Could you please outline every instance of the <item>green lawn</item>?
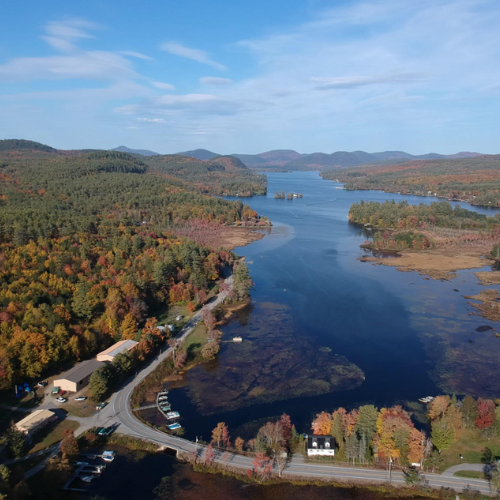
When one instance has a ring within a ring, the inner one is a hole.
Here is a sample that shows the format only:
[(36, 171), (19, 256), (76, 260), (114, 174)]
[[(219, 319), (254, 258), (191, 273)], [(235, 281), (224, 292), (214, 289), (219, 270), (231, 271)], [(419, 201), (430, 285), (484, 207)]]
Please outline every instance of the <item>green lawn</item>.
[(200, 350), (206, 342), (206, 328), (203, 323), (200, 322), (188, 336), (184, 342), (183, 347), (189, 352), (195, 352)]
[[(460, 436), (459, 440), (455, 442), (446, 450), (441, 452), (440, 456), (443, 461), (438, 470), (443, 471), (452, 466), (462, 463), (481, 463), (485, 447), (489, 448), (494, 456), (500, 457), (500, 438), (494, 437), (489, 439), (482, 437), (479, 430), (467, 430)], [(464, 460), (459, 459), (461, 454)]]
[(487, 479), (483, 472), (477, 471), (459, 471), (454, 474), (454, 476), (459, 477), (469, 478), (478, 479)]
[(64, 430), (68, 429), (75, 431), (80, 425), (78, 422), (69, 420), (63, 420), (63, 421), (50, 425), (35, 435), (33, 439), (32, 447), (27, 454), (30, 454), (41, 450), (51, 446), (56, 443), (62, 440)]

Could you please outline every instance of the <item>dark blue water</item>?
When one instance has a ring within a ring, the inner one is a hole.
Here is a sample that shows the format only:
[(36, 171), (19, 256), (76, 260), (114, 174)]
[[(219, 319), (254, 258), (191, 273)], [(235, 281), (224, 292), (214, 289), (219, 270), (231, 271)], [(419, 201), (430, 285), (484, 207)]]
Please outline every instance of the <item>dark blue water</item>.
[[(245, 432), (241, 425), (246, 422), (288, 413), (300, 431), (307, 431), (314, 415), (320, 411), (369, 403), (379, 406), (416, 401), (420, 397), (451, 392), (487, 395), (494, 389), (492, 382), (500, 373), (500, 341), (491, 332), (478, 334), (474, 330), (481, 325), (496, 325), (489, 321), (469, 314), (473, 309), (463, 296), (476, 294), (482, 289), (472, 271), (461, 271), (455, 279), (448, 282), (425, 280), (416, 273), (402, 273), (391, 267), (376, 266), (356, 260), (364, 253), (358, 246), (367, 238), (358, 227), (348, 223), (347, 214), (351, 204), (360, 200), (407, 200), (410, 204), (429, 203), (437, 199), (337, 189), (338, 184), (322, 180), (317, 173), (298, 172), (286, 174), (269, 173), (268, 197), (256, 197), (245, 201), (261, 214), (270, 217), (274, 225), (270, 233), (261, 240), (235, 251), (246, 257), (256, 287), (252, 293), (253, 311), (222, 329), (226, 339), (238, 334), (267, 346), (266, 341), (297, 343), (308, 363), (312, 363), (319, 348), (327, 348), (358, 366), (365, 373), (365, 379), (357, 388), (308, 397), (289, 397), (286, 390), (273, 401), (262, 403), (258, 396), (253, 405), (242, 399), (240, 408), (236, 394), (227, 411), (223, 408), (212, 409), (195, 405), (200, 395), (209, 393), (215, 404), (222, 392), (231, 390), (232, 373), (237, 369), (242, 344), (224, 344), (216, 363), (190, 370), (185, 387), (171, 392), (172, 403), (182, 414), (187, 437), (202, 436), (207, 438), (217, 422), (224, 421), (238, 433)], [(276, 367), (268, 367), (264, 358), (256, 357), (253, 370), (270, 371), (272, 376), (260, 382), (259, 392), (286, 385), (286, 375)], [(274, 200), (274, 192), (281, 190), (304, 193), (303, 199)], [(286, 313), (278, 321), (268, 307), (269, 303), (284, 306)], [(492, 215), (491, 209), (464, 207)], [(210, 383), (217, 378), (227, 382), (222, 386)]]

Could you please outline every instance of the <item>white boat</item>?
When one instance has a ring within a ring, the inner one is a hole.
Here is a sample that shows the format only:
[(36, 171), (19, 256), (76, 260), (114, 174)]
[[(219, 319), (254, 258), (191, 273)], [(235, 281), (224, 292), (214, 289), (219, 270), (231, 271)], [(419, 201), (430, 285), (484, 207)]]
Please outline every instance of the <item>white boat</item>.
[(420, 402), (427, 404), (431, 402), (435, 399), (435, 397), (429, 396), (422, 398), (419, 399)]
[(166, 413), (167, 420), (168, 419), (172, 419), (180, 417), (180, 416), (179, 412), (175, 411), (170, 411)]
[(167, 395), (169, 391), (168, 390), (164, 390), (158, 393), (159, 396), (166, 395)]
[(83, 476), (79, 478), (81, 479), (81, 480), (87, 483), (89, 483), (94, 479), (93, 476)]
[(115, 456), (115, 451), (104, 451), (102, 455), (101, 456), (102, 459), (107, 462), (111, 462), (114, 460)]
[(243, 340), (241, 336), (236, 336), (232, 338), (233, 342), (242, 342), (242, 340)]
[(175, 430), (181, 428), (181, 425), (179, 423), (176, 423), (168, 425), (168, 428), (171, 430)]
[(158, 398), (158, 401), (164, 401), (168, 400), (168, 396), (162, 396)]

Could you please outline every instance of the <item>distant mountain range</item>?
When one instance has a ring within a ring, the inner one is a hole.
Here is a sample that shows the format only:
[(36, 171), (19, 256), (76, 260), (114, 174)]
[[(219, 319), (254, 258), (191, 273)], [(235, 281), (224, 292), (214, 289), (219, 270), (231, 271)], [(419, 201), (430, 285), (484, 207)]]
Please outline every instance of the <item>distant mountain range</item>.
[(338, 151), (331, 154), (322, 153), (300, 154), (292, 150), (277, 150), (263, 153), (256, 155), (243, 155), (237, 154), (231, 155), (237, 157), (245, 163), (249, 168), (256, 169), (310, 170), (318, 170), (347, 167), (355, 166), (365, 164), (390, 163), (398, 162), (402, 160), (415, 160), (457, 158), (467, 158), (471, 157), (482, 156), (482, 153), (462, 152), (451, 155), (442, 155), (434, 153), (430, 153), (425, 155), (414, 155), (401, 151), (389, 151), (373, 153), (369, 153), (362, 151), (346, 152), (348, 151)]
[[(288, 170), (319, 170), (348, 167), (366, 164), (392, 163), (404, 160), (447, 159), (460, 158), (467, 158), (482, 156), (482, 153), (470, 152), (461, 152), (450, 155), (444, 155), (433, 153), (422, 155), (414, 155), (401, 151), (388, 151), (372, 153), (361, 151), (338, 151), (330, 154), (324, 153), (301, 154), (293, 150), (274, 150), (254, 155), (237, 153), (230, 155), (239, 159), (250, 169), (265, 170), (271, 169)], [(205, 161), (214, 159), (222, 155), (205, 149), (196, 149), (176, 154)], [(135, 154), (142, 154), (148, 156), (158, 153), (141, 150), (134, 150), (121, 146), (115, 150)]]
[(137, 149), (131, 149), (125, 146), (120, 146), (111, 150), (132, 154), (146, 156), (151, 156), (158, 155), (160, 154), (149, 150)]
[[(227, 163), (229, 156), (242, 162), (242, 166), (257, 170), (324, 170), (370, 164), (390, 164), (408, 160), (450, 159), (471, 158), (484, 155), (476, 152), (461, 152), (449, 155), (444, 155), (433, 153), (422, 155), (414, 155), (401, 151), (388, 151), (372, 153), (361, 151), (338, 151), (330, 154), (324, 153), (301, 154), (293, 150), (274, 150), (254, 155), (244, 154), (223, 155), (204, 149), (198, 149), (177, 153), (177, 155), (161, 155), (153, 151), (140, 149), (132, 149), (125, 146), (120, 146), (112, 150), (134, 155), (147, 156), (179, 156), (193, 158), (203, 161), (208, 161), (224, 157)], [(0, 151), (25, 150), (37, 151), (43, 154), (61, 154), (71, 156), (88, 152), (93, 150), (80, 150), (64, 151), (55, 149), (49, 146), (32, 141), (13, 139), (0, 141)], [(229, 162), (232, 166), (234, 162)]]

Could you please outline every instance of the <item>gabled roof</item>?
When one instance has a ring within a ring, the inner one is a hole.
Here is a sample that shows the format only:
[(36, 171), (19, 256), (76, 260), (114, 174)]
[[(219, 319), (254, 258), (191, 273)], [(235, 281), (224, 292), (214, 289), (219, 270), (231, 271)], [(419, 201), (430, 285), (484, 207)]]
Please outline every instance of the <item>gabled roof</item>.
[(99, 368), (104, 364), (96, 359), (92, 359), (90, 360), (84, 361), (74, 366), (73, 368), (66, 372), (53, 382), (55, 383), (59, 380), (67, 380), (73, 382), (79, 382)]
[(37, 427), (41, 423), (53, 418), (56, 417), (55, 413), (49, 410), (44, 409), (42, 410), (36, 410), (31, 413), (26, 417), (20, 421), (16, 423), (16, 427), (25, 431), (28, 432), (32, 429)]
[(106, 355), (111, 357), (115, 357), (119, 353), (131, 350), (139, 343), (133, 340), (123, 340), (116, 343), (110, 347), (103, 351), (96, 356), (101, 356)]
[[(335, 439), (331, 436), (310, 435), (312, 436), (308, 436), (307, 445), (307, 449), (333, 449), (335, 445)], [(325, 446), (328, 442), (329, 446)], [(316, 443), (316, 446), (313, 444)]]

